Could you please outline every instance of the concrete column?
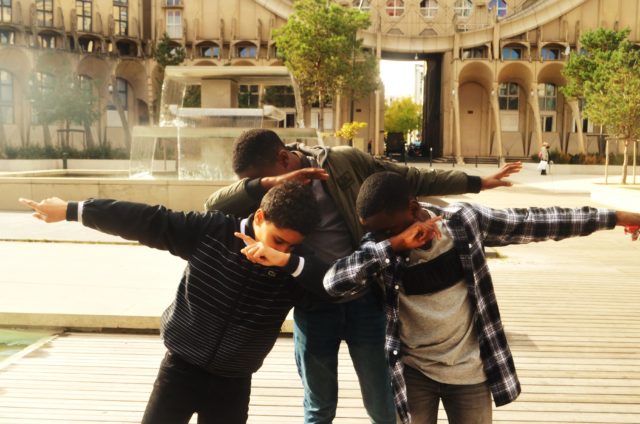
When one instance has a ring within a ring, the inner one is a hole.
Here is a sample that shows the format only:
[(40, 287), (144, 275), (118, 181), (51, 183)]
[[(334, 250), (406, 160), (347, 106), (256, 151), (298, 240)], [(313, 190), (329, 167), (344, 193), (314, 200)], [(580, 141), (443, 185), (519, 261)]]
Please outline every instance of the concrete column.
[[(576, 123), (577, 130), (577, 134), (579, 146), (581, 153), (586, 154), (586, 146), (582, 126), (582, 120), (581, 113), (579, 107), (579, 103), (577, 99), (568, 99), (567, 102), (571, 110), (573, 118), (572, 122)], [(568, 149), (568, 143), (567, 145), (567, 151)]]
[(460, 118), (459, 95), (459, 84), (456, 79), (452, 84), (451, 99), (453, 108), (454, 128), (455, 146), (455, 150), (454, 154), (456, 158), (457, 163), (462, 164), (463, 162), (463, 158), (461, 152), (461, 137)]
[(501, 135), (501, 129), (500, 112), (498, 100), (499, 85), (495, 82), (492, 87), (490, 98), (491, 108), (494, 122), (496, 138), (495, 139), (498, 157), (502, 160), (503, 156), (502, 142)]
[(337, 131), (341, 129), (341, 123), (342, 103), (343, 99), (341, 95), (337, 93), (335, 101), (334, 131)]
[[(379, 89), (375, 91), (375, 131), (373, 140), (372, 153), (376, 155), (380, 155), (383, 154), (383, 140), (381, 140), (381, 134), (383, 131), (383, 114), (380, 112), (383, 104), (382, 98), (382, 90)], [(379, 62), (381, 59), (381, 48), (382, 36), (379, 23), (378, 22), (376, 34), (376, 56)]]
[(537, 92), (537, 82), (531, 83), (529, 92), (526, 95), (534, 116), (534, 130), (535, 138), (538, 150), (542, 147), (543, 139), (542, 141), (541, 119), (538, 99)]
[(237, 82), (230, 80), (203, 80), (201, 87), (201, 104), (203, 108), (234, 108), (238, 107), (238, 90), (239, 90)]

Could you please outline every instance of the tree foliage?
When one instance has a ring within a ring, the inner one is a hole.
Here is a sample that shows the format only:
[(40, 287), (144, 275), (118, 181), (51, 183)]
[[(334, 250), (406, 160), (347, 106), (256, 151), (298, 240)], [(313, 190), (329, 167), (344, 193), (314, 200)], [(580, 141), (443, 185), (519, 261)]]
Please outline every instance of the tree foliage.
[(184, 48), (175, 46), (175, 44), (166, 32), (165, 32), (156, 46), (153, 51), (153, 56), (155, 60), (162, 69), (163, 70), (168, 66), (175, 66), (183, 63), (186, 57), (186, 52)]
[(273, 32), (279, 55), (283, 60), (299, 87), (302, 99), (308, 105), (319, 102), (321, 109), (326, 100), (339, 93), (344, 93), (352, 98), (358, 98), (368, 94), (378, 87), (377, 59), (370, 53), (362, 49), (362, 40), (357, 38), (357, 32), (370, 26), (369, 14), (353, 8), (347, 8), (326, 0), (294, 0), (294, 12), (283, 26)]
[[(169, 36), (166, 32), (165, 32), (153, 50), (153, 57), (158, 65), (159, 70), (156, 83), (157, 90), (155, 94), (154, 107), (156, 111), (159, 109), (159, 103), (161, 96), (161, 91), (165, 73), (166, 66), (176, 66), (182, 64), (186, 57), (186, 52), (184, 48), (180, 46), (176, 46), (176, 44)], [(182, 106), (189, 107), (200, 107), (201, 103), (201, 91), (199, 86), (188, 86)]]
[(422, 121), (421, 115), (422, 111), (422, 107), (414, 102), (410, 97), (403, 97), (405, 98), (395, 99), (385, 105), (384, 124), (386, 132), (391, 133), (395, 132), (405, 134), (411, 131), (419, 129)]
[(627, 167), (627, 149), (629, 142), (640, 138), (640, 51), (628, 38), (630, 29), (617, 31), (600, 28), (586, 33), (581, 37), (582, 51), (571, 55), (563, 72), (567, 80), (567, 85), (560, 90), (567, 97), (584, 99), (584, 115), (594, 123), (605, 127), (607, 132), (614, 138), (624, 141), (625, 145), (622, 182), (626, 183)]
[(30, 75), (28, 96), (31, 103), (34, 121), (42, 125), (47, 126), (55, 123), (64, 122), (67, 130), (66, 144), (68, 145), (68, 130), (70, 124), (82, 125), (86, 130), (99, 116), (96, 99), (97, 82), (90, 79), (81, 79), (73, 70), (69, 61), (57, 60), (49, 54), (44, 54), (38, 57), (34, 72)]
[(362, 129), (367, 127), (367, 123), (363, 122), (353, 121), (355, 122), (348, 122), (343, 124), (342, 128), (335, 133), (336, 136), (341, 137), (350, 142), (358, 133)]

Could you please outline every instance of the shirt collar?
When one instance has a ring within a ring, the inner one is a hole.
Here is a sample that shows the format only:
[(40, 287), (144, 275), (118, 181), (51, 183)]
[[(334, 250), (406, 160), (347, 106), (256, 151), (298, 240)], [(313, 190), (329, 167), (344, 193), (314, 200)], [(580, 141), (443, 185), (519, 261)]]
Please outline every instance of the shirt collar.
[[(254, 214), (251, 214), (249, 217), (245, 218), (240, 221), (240, 231), (241, 233), (249, 236), (255, 239), (255, 234), (253, 230), (253, 222)], [(245, 245), (247, 244), (245, 241)]]

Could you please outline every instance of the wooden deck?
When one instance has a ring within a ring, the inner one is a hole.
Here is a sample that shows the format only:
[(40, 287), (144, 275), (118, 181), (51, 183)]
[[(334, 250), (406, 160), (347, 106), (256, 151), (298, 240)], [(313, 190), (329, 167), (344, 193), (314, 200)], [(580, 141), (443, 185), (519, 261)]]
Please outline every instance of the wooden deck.
[[(640, 276), (638, 272), (638, 246), (632, 246), (618, 234), (619, 241), (612, 242), (614, 235), (592, 236), (589, 240), (591, 248), (585, 248), (585, 239), (501, 249), (509, 258), (490, 261), (498, 298), (524, 392), (517, 401), (507, 406), (494, 409), (494, 422), (499, 423), (537, 423), (556, 424), (579, 423), (640, 423)], [(14, 424), (79, 423), (128, 423), (139, 422), (164, 349), (157, 336), (71, 333), (63, 335), (0, 371), (0, 423)], [(291, 338), (281, 338), (253, 382), (250, 416), (250, 423), (302, 423), (302, 393), (295, 366)], [(340, 379), (340, 405), (336, 423), (368, 423), (361, 403), (358, 385), (345, 347), (341, 352)], [(447, 422), (442, 412), (440, 422)]]

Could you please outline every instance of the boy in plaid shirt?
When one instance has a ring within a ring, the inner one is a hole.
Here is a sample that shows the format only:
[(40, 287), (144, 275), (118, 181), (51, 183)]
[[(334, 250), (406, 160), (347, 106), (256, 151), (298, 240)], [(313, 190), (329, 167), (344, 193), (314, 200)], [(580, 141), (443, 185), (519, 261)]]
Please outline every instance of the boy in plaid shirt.
[(452, 424), (486, 424), (492, 421), (491, 396), (498, 407), (517, 399), (521, 389), (503, 327), (483, 247), (525, 243), (588, 235), (597, 230), (612, 229), (615, 225), (634, 226), (640, 225), (640, 214), (590, 208), (564, 209), (558, 207), (496, 210), (482, 206), (460, 203), (441, 208), (418, 202), (404, 179), (392, 173), (373, 174), (362, 185), (356, 204), (361, 223), (368, 232), (356, 252), (337, 261), (325, 276), (323, 285), (329, 294), (336, 297), (356, 296), (371, 287), (383, 287), (387, 325), (385, 347), (397, 411), (403, 423), (436, 424), (440, 398)]

